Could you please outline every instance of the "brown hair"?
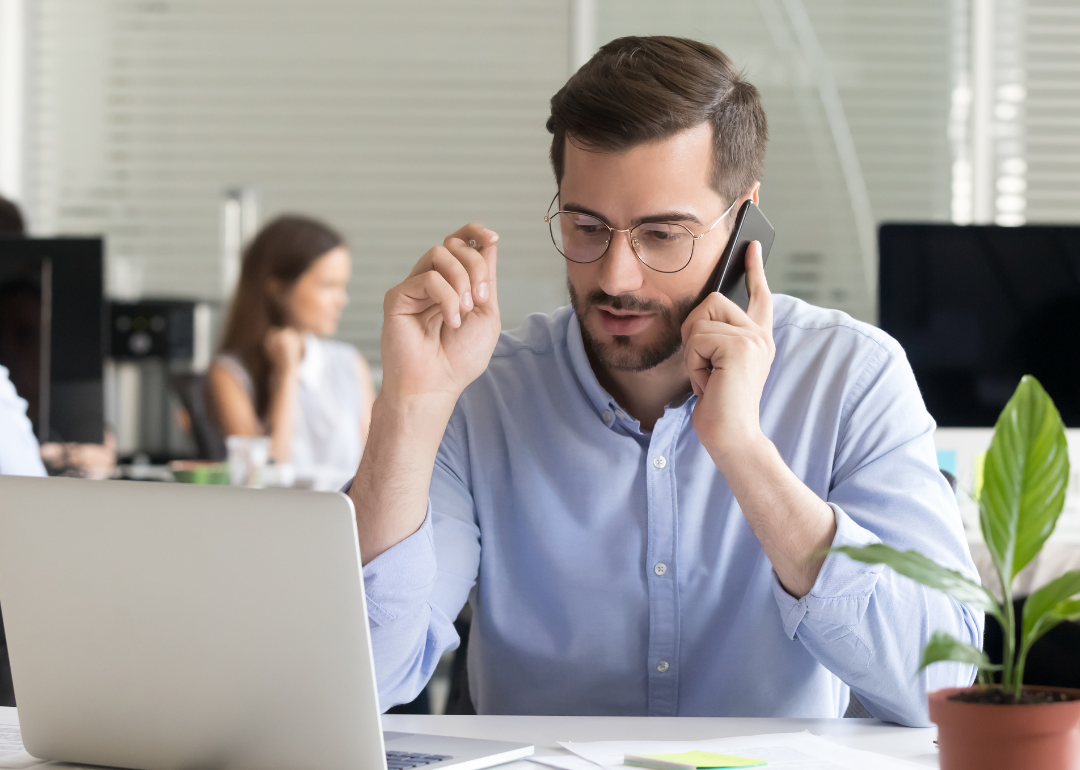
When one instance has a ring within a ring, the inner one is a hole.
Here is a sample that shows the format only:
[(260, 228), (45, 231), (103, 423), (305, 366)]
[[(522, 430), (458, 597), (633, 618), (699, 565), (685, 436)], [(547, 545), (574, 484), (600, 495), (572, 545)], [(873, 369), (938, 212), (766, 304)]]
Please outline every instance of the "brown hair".
[(729, 202), (748, 191), (761, 178), (767, 141), (767, 122), (757, 89), (743, 78), (728, 56), (710, 45), (681, 37), (622, 37), (605, 44), (551, 99), (551, 114), (546, 126), (553, 135), (550, 156), (557, 182), (561, 183), (566, 140), (585, 149), (618, 152), (643, 143), (663, 140), (679, 132), (707, 122), (713, 127), (714, 149), (711, 185)]
[(271, 364), (263, 344), (271, 327), (288, 325), (287, 309), (271, 289), (271, 281), (275, 280), (287, 292), (317, 259), (344, 243), (340, 234), (322, 222), (302, 215), (281, 215), (265, 225), (244, 251), (241, 272), (231, 305), (221, 344), (221, 351), (236, 356), (243, 364), (250, 376), (254, 387), (256, 413), (263, 418), (268, 407)]
[(0, 196), (0, 236), (8, 236), (21, 237), (25, 236), (25, 222), (19, 207), (12, 201)]

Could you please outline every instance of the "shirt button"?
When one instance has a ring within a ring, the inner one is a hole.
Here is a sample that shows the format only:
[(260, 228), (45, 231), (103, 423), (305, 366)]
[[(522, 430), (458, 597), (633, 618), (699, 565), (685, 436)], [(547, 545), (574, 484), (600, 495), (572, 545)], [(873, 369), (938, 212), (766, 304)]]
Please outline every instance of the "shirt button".
[(662, 456), (658, 456), (654, 458), (653, 463), (654, 467), (658, 469), (664, 469), (667, 463), (666, 459)]
[(662, 563), (657, 563), (654, 567), (655, 574), (659, 576), (663, 576), (666, 572), (667, 568), (665, 564), (661, 562)]
[(605, 423), (611, 422), (612, 418), (612, 412), (609, 410), (604, 410), (602, 414), (602, 418)]
[(669, 663), (665, 660), (660, 660), (656, 666), (656, 670), (661, 673), (666, 672), (669, 668)]

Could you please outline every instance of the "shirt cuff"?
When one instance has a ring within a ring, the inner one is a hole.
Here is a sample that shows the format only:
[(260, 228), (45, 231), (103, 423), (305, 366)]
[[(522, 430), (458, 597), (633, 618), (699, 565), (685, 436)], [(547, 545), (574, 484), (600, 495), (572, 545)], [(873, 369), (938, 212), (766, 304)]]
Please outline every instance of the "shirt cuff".
[[(773, 592), (780, 609), (785, 632), (790, 639), (794, 639), (799, 625), (808, 614), (814, 622), (834, 626), (853, 626), (860, 622), (865, 613), (883, 566), (879, 564), (869, 565), (855, 561), (841, 553), (830, 553), (826, 558), (810, 592), (799, 600), (787, 593), (773, 571)], [(852, 520), (838, 505), (828, 503), (835, 513), (836, 531), (831, 547), (848, 546), (862, 546), (880, 542), (878, 537)]]
[(436, 578), (437, 566), (435, 554), (432, 522), (432, 507), (429, 499), (425, 520), (416, 532), (376, 557), (363, 568), (363, 574), (369, 620), (375, 625), (386, 625), (392, 623), (398, 618), (414, 613), (426, 602)]

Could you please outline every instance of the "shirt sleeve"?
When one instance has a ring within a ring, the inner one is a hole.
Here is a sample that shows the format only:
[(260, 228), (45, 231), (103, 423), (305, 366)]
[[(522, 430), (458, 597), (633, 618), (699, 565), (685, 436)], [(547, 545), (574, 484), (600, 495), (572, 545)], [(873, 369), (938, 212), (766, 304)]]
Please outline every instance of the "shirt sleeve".
[(443, 654), (457, 648), (460, 640), (452, 625), (475, 584), (479, 562), (480, 540), (469, 479), (463, 420), (456, 411), (438, 451), (432, 477), (427, 515), (419, 530), (368, 563), (364, 569), (365, 591), (381, 710), (412, 701), (425, 687)]
[[(774, 574), (773, 587), (788, 637), (799, 640), (817, 660), (853, 689), (865, 707), (878, 718), (910, 725), (928, 725), (927, 692), (944, 687), (968, 685), (974, 680), (974, 666), (939, 662), (917, 673), (921, 652), (933, 632), (939, 629), (981, 649), (984, 615), (879, 565), (867, 565), (833, 552), (826, 559), (810, 593), (798, 600), (788, 594)], [(882, 347), (866, 366), (844, 405), (828, 501), (837, 521), (833, 547), (883, 542), (902, 550), (916, 550), (948, 568), (979, 581), (965, 538), (954, 493), (938, 468), (933, 435), (935, 424), (926, 409), (906, 357), (898, 347)]]
[(39, 445), (33, 433), (32, 425), (26, 413), (28, 403), (19, 396), (9, 378), (7, 368), (0, 366), (0, 475), (45, 476), (46, 472), (40, 456)]

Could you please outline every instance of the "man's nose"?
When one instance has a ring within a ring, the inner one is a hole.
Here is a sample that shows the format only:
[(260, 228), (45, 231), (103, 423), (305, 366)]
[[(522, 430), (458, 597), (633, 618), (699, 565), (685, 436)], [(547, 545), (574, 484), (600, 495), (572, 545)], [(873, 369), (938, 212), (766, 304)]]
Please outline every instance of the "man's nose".
[(611, 297), (639, 290), (643, 281), (642, 271), (646, 268), (639, 260), (630, 243), (631, 233), (617, 231), (612, 233), (612, 242), (601, 262), (600, 288)]

